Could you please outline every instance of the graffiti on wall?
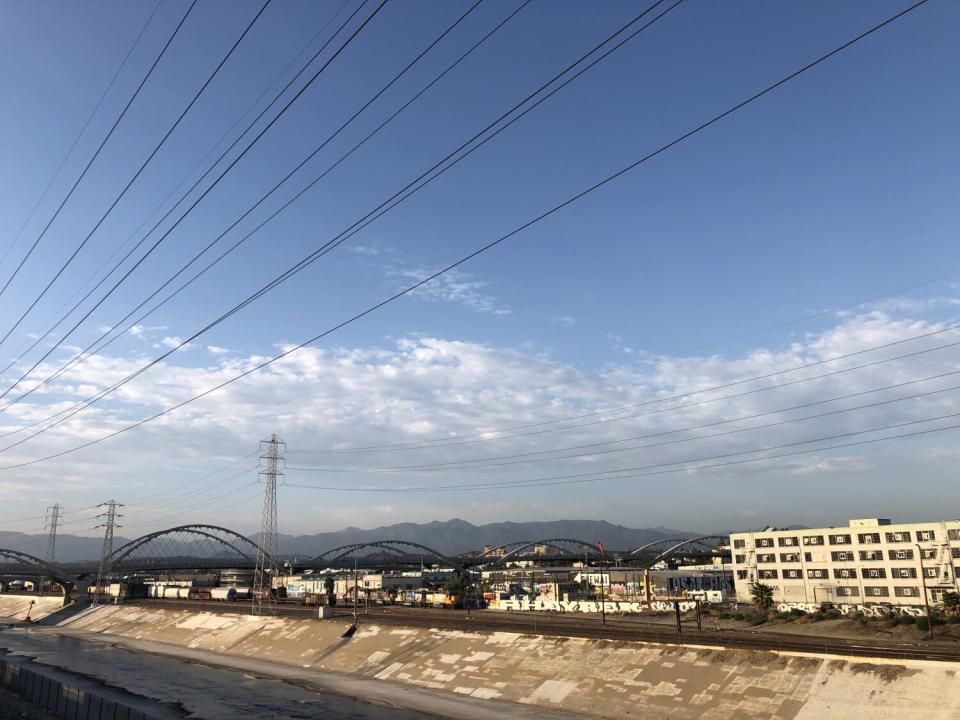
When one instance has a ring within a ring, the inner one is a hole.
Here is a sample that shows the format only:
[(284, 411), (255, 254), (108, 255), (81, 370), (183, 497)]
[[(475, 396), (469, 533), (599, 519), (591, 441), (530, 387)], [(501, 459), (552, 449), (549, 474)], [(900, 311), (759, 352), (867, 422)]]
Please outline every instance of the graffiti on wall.
[[(844, 614), (861, 614), (868, 617), (883, 617), (899, 615), (911, 615), (915, 617), (922, 617), (926, 615), (925, 609), (920, 607), (884, 605), (837, 604), (833, 608)], [(794, 609), (810, 614), (818, 612), (823, 609), (820, 603), (810, 603), (792, 602), (778, 604), (776, 609), (780, 612), (789, 612)]]
[[(601, 603), (594, 601), (560, 601), (545, 599), (541, 597), (531, 602), (528, 598), (505, 599), (492, 604), (490, 609), (509, 610), (597, 613), (601, 613)], [(645, 602), (607, 601), (602, 603), (604, 612), (612, 614), (638, 614), (648, 612), (674, 612), (674, 607), (673, 601), (652, 601), (649, 605)], [(696, 608), (696, 601), (680, 601), (679, 605), (682, 612), (686, 612)]]

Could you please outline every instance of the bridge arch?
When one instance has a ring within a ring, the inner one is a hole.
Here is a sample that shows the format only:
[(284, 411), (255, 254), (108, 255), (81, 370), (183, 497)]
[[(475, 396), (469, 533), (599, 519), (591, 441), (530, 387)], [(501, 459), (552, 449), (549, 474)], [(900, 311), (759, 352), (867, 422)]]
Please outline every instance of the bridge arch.
[[(471, 559), (478, 560), (499, 557), (493, 553), (503, 550), (502, 551), (528, 545), (531, 541), (526, 540), (504, 543), (472, 556)], [(569, 549), (554, 543), (541, 541), (534, 543), (548, 546), (556, 550), (562, 554), (572, 554)]]
[(680, 549), (688, 545), (702, 545), (706, 546), (715, 541), (719, 544), (728, 540), (727, 536), (723, 535), (706, 535), (702, 536), (689, 538), (679, 538), (663, 539), (651, 542), (634, 549), (628, 555), (628, 557), (634, 557), (654, 547), (666, 545), (666, 549), (661, 551), (652, 558), (646, 561), (646, 565), (651, 566), (660, 561), (668, 557)]
[[(600, 554), (595, 544), (583, 540), (567, 538), (551, 538), (524, 542), (519, 544), (515, 548), (500, 556), (496, 556), (494, 564), (501, 564), (507, 560), (520, 554), (527, 549), (540, 545), (544, 545), (557, 548), (559, 543), (564, 543), (578, 546), (588, 550), (595, 556)], [(499, 548), (493, 548), (492, 551)]]
[(196, 536), (211, 540), (238, 555), (245, 560), (252, 561), (256, 559), (258, 552), (262, 551), (259, 545), (237, 532), (224, 527), (202, 524), (192, 524), (179, 526), (149, 533), (133, 540), (114, 550), (112, 557), (112, 562), (120, 566), (135, 552), (164, 537), (183, 534)]
[(76, 580), (60, 568), (40, 558), (16, 550), (0, 548), (0, 558), (10, 559), (35, 569), (43, 575), (60, 584), (64, 591), (64, 595), (69, 597), (76, 587)]
[(323, 562), (332, 564), (353, 556), (356, 551), (369, 548), (378, 548), (395, 552), (405, 552), (399, 548), (413, 548), (422, 551), (441, 562), (459, 570), (461, 563), (449, 557), (437, 550), (416, 542), (400, 540), (379, 540), (369, 542), (344, 545), (328, 550), (309, 559), (308, 564)]

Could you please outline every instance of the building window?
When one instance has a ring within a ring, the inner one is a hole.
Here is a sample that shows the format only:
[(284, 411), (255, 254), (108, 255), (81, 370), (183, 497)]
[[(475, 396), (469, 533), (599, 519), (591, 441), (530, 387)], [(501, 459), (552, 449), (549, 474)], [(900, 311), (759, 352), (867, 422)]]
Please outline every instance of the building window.
[(914, 559), (914, 551), (911, 549), (906, 549), (902, 550), (892, 550), (888, 551), (889, 560), (910, 560)]
[(859, 543), (864, 544), (876, 544), (880, 542), (880, 537), (879, 533), (862, 533), (858, 535), (858, 539)]
[(917, 588), (909, 586), (894, 586), (894, 592), (895, 596), (900, 597), (919, 597), (919, 592)]
[(883, 561), (883, 554), (881, 550), (873, 550), (865, 551), (861, 550), (859, 553), (859, 557), (861, 561)]
[(800, 562), (800, 558), (799, 553), (780, 553), (780, 561), (784, 563), (789, 563)]
[(899, 543), (910, 542), (910, 533), (905, 531), (906, 532), (889, 532), (885, 533), (885, 538), (888, 543)]
[(931, 541), (935, 540), (935, 534), (933, 530), (917, 530), (916, 533), (916, 540), (919, 542)]
[(773, 547), (774, 543), (772, 538), (761, 538), (756, 541), (756, 546), (762, 548)]
[(831, 561), (838, 562), (848, 562), (853, 561), (853, 553), (845, 551), (835, 551), (831, 552)]
[(859, 597), (859, 588), (851, 586), (841, 586), (836, 588), (836, 594), (839, 596), (855, 597)]
[(802, 579), (801, 569), (785, 569), (783, 572), (783, 579)]
[(803, 544), (811, 546), (820, 546), (824, 545), (824, 538), (821, 536), (803, 536)]
[(863, 577), (871, 579), (879, 579), (886, 578), (886, 570), (883, 568), (867, 568), (863, 570)]
[(948, 529), (948, 536), (949, 540), (960, 541), (960, 529)]
[(951, 554), (953, 558), (960, 558), (960, 548), (953, 547), (955, 548), (951, 548)]
[(937, 552), (937, 548), (928, 548), (923, 550), (922, 548), (921, 557), (925, 559), (936, 559)]
[(735, 555), (734, 560), (736, 564), (744, 564), (745, 562), (746, 556), (743, 554), (739, 554)]
[(757, 563), (776, 563), (776, 557), (775, 553), (768, 553), (764, 554), (757, 554)]
[(848, 579), (857, 577), (856, 570), (851, 568), (835, 568), (834, 571), (834, 577), (838, 579)]
[(774, 579), (778, 579), (778, 571), (774, 569), (764, 569), (759, 571), (759, 578), (765, 580)]
[(808, 552), (804, 552), (804, 558), (806, 562), (812, 562), (812, 553)]
[(747, 571), (745, 570), (737, 570), (737, 578), (740, 580), (746, 580), (747, 578)]
[(851, 544), (851, 534), (839, 534), (828, 536), (830, 545), (836, 545)]
[(734, 548), (736, 549), (740, 549), (745, 548), (745, 539), (740, 538), (742, 539), (734, 539)]
[(906, 579), (914, 579), (918, 576), (915, 568), (894, 568), (890, 571), (893, 578)]
[(938, 578), (938, 569), (935, 567), (925, 567), (924, 570), (924, 576), (927, 578)]
[(811, 579), (825, 579), (829, 577), (827, 569), (815, 568), (817, 569), (807, 569), (807, 577)]
[(889, 589), (885, 587), (871, 587), (865, 589), (865, 595), (872, 597), (889, 597)]
[(778, 539), (778, 545), (781, 547), (790, 547), (798, 545), (797, 538), (795, 537), (782, 537)]

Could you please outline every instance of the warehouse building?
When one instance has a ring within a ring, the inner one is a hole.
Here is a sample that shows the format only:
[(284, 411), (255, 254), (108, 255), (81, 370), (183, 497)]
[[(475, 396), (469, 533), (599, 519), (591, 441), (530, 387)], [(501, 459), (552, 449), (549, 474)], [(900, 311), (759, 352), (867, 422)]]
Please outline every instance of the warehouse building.
[(926, 598), (931, 604), (941, 603), (944, 592), (958, 591), (957, 574), (960, 569), (960, 520), (921, 523), (893, 524), (887, 519), (872, 518), (851, 520), (848, 527), (801, 530), (780, 530), (771, 528), (756, 532), (734, 533), (730, 535), (737, 600), (747, 602), (751, 600), (750, 587), (756, 581), (774, 588), (774, 602), (914, 605), (923, 606)]

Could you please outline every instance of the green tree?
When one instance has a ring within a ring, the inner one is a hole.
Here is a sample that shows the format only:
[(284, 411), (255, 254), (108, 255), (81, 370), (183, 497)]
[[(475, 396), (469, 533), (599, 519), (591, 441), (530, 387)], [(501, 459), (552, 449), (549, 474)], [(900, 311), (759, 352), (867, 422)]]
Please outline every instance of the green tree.
[(960, 616), (960, 593), (956, 592), (947, 592), (943, 594), (942, 601), (944, 613), (949, 616)]
[(763, 612), (767, 612), (773, 605), (773, 595), (774, 591), (772, 587), (762, 583), (756, 582), (751, 584), (750, 589), (750, 593), (752, 601), (755, 607)]
[(332, 596), (334, 592), (335, 584), (333, 576), (326, 576), (323, 581), (323, 586), (325, 591), (328, 596)]
[(465, 595), (469, 585), (469, 579), (466, 573), (460, 573), (457, 577), (450, 580), (444, 584), (443, 589), (448, 595), (463, 596)]

